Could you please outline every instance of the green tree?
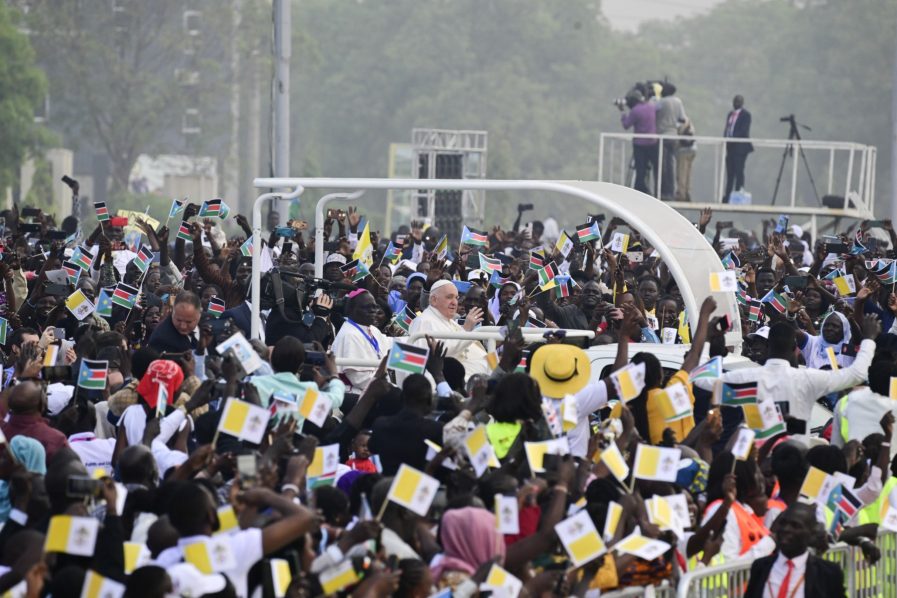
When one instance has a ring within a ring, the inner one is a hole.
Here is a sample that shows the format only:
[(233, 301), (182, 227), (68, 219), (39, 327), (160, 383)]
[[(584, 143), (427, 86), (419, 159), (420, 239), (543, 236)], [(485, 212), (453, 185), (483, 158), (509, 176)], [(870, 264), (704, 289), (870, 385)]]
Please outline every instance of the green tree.
[(50, 139), (45, 129), (34, 120), (36, 108), (43, 103), (46, 85), (43, 73), (35, 64), (35, 55), (27, 37), (19, 31), (19, 14), (4, 2), (0, 6), (0, 121), (3, 130), (0, 146), (0, 191), (17, 182), (20, 165), (30, 155), (35, 155)]

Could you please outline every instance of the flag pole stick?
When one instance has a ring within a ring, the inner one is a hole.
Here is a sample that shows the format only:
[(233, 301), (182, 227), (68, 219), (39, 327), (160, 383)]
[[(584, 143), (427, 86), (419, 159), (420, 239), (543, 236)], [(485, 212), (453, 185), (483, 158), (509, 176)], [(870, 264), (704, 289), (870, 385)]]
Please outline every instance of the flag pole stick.
[(376, 517), (375, 521), (380, 522), (382, 518), (385, 513), (386, 508), (388, 507), (389, 501), (388, 497), (385, 497)]

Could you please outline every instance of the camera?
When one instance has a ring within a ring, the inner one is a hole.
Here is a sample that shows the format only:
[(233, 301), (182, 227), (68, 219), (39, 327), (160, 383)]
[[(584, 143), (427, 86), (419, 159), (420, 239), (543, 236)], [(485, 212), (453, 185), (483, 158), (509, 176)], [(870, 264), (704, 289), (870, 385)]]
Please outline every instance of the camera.
[(71, 498), (81, 499), (91, 497), (99, 497), (102, 489), (102, 481), (93, 479), (88, 476), (69, 476), (66, 482), (66, 495)]
[(622, 110), (626, 108), (627, 106), (627, 102), (625, 97), (618, 97), (613, 100), (612, 104), (618, 108), (618, 109)]
[(518, 204), (518, 212), (521, 212), (533, 210), (534, 206), (531, 202), (527, 204)]
[[(333, 282), (300, 273), (296, 270), (289, 268), (271, 269), (261, 277), (261, 309), (278, 309), (287, 321), (297, 321), (301, 318), (307, 302), (315, 293), (319, 289), (325, 292), (331, 292), (339, 290), (355, 290), (356, 286), (338, 282)], [(332, 310), (338, 311), (343, 309), (345, 301), (335, 299)]]

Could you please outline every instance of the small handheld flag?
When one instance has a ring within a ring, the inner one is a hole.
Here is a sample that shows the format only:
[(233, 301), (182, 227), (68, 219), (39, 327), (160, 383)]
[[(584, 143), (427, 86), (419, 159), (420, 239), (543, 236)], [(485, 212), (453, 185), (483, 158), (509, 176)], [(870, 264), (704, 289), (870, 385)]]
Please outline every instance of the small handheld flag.
[(429, 349), (422, 348), (407, 344), (395, 342), (390, 352), (387, 367), (390, 369), (404, 371), (410, 373), (424, 373), (429, 353)]
[(218, 216), (221, 209), (222, 201), (220, 198), (216, 198), (203, 202), (199, 212), (199, 217), (207, 217)]
[(439, 488), (438, 480), (406, 464), (401, 464), (399, 469), (390, 486), (387, 497), (388, 501), (394, 502), (414, 512), (422, 517), (426, 516)]
[[(448, 252), (448, 242), (447, 235), (443, 235), (443, 236), (440, 240), (436, 245), (434, 252), (437, 256), (437, 259), (442, 260), (446, 259)], [(398, 252), (399, 257), (401, 254), (401, 249), (395, 248)], [(394, 247), (391, 242), (389, 246)]]
[(168, 217), (169, 219), (175, 216), (181, 212), (184, 208), (185, 202), (177, 199), (174, 199), (173, 198)]
[(479, 260), (480, 268), (485, 271), (490, 272), (501, 272), (502, 268), (502, 264), (500, 260), (496, 258), (490, 258), (486, 256), (481, 252), (478, 254)]
[(719, 404), (730, 406), (738, 406), (758, 403), (758, 386), (757, 382), (737, 383), (723, 383), (719, 389)]
[(219, 318), (223, 314), (225, 310), (225, 304), (224, 300), (214, 296), (210, 298), (208, 305), (207, 311), (211, 316), (215, 318)]
[(0, 345), (5, 345), (8, 331), (9, 327), (8, 320), (4, 318), (0, 318)]
[(676, 448), (668, 448), (658, 447), (642, 444), (638, 444), (634, 464), (634, 477), (641, 479), (658, 481), (675, 482), (678, 471), (678, 465), (681, 458), (681, 450)]
[(597, 222), (591, 221), (588, 223), (577, 226), (577, 238), (580, 243), (584, 243), (601, 238), (600, 231)]
[(95, 211), (97, 220), (99, 222), (110, 221), (110, 216), (105, 202), (94, 202)]
[(81, 246), (75, 248), (71, 257), (71, 262), (77, 265), (86, 272), (89, 272), (93, 262), (94, 256), (91, 252)]
[(191, 241), (193, 238), (191, 229), (190, 225), (187, 221), (183, 221), (180, 225), (177, 233), (176, 238), (187, 241)]
[(90, 360), (82, 359), (79, 372), (77, 385), (81, 388), (99, 390), (106, 389), (108, 369), (108, 361)]
[(461, 239), (461, 244), (482, 247), (487, 245), (488, 239), (488, 234), (464, 226), (463, 229)]
[(218, 431), (258, 445), (263, 439), (271, 413), (266, 409), (235, 398), (230, 398), (225, 405), (219, 422)]
[(145, 273), (147, 270), (154, 257), (154, 254), (150, 248), (146, 246), (142, 246), (133, 261), (141, 273)]
[(122, 282), (119, 282), (114, 289), (111, 300), (113, 304), (118, 305), (129, 310), (133, 308), (136, 303), (137, 297), (139, 290), (132, 286)]
[(110, 294), (107, 289), (100, 289), (97, 300), (95, 313), (99, 316), (107, 318), (112, 316), (112, 302)]
[(69, 261), (64, 261), (62, 264), (62, 268), (65, 273), (70, 284), (75, 285), (78, 281), (80, 277), (82, 271), (80, 266)]
[(722, 358), (719, 356), (715, 356), (705, 363), (692, 370), (689, 375), (690, 380), (693, 381), (700, 379), (715, 379), (720, 377), (722, 373)]
[(243, 256), (251, 257), (253, 249), (253, 237), (249, 237), (240, 247), (240, 251)]

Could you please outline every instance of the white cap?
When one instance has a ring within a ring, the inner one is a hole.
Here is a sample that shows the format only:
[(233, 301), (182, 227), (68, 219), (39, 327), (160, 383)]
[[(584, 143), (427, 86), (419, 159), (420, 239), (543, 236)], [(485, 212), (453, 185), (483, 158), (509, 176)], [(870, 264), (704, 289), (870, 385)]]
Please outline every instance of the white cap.
[(48, 385), (47, 390), (47, 395), (48, 403), (47, 408), (49, 413), (53, 416), (57, 415), (62, 411), (70, 404), (74, 391), (74, 387), (59, 383), (53, 383)]
[(489, 276), (484, 270), (480, 269), (473, 269), (468, 273), (467, 278), (468, 281), (472, 281), (479, 280), (483, 278), (489, 278)]
[(755, 336), (759, 336), (765, 339), (768, 339), (770, 328), (767, 326), (763, 326), (756, 331), (752, 333), (748, 334), (748, 339)]
[(324, 264), (337, 263), (344, 265), (347, 263), (346, 257), (341, 254), (335, 252), (328, 255)]
[(436, 282), (431, 286), (430, 291), (431, 295), (437, 291), (440, 288), (447, 286), (454, 286), (453, 282), (448, 280), (442, 279)]

